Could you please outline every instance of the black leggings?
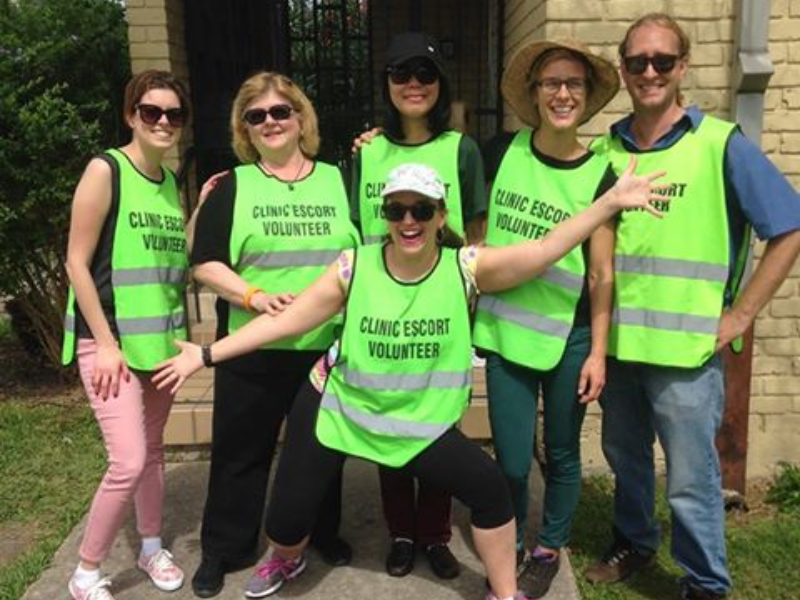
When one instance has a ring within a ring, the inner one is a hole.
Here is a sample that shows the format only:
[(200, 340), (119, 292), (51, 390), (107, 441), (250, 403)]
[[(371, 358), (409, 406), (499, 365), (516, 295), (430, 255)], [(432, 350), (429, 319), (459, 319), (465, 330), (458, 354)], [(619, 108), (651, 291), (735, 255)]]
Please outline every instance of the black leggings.
[[(270, 539), (283, 546), (292, 546), (301, 542), (310, 532), (330, 481), (339, 473), (347, 454), (322, 446), (316, 436), (315, 429), (321, 394), (308, 383), (299, 393), (288, 418), (285, 447), (281, 455), (267, 513), (265, 529)], [(478, 446), (457, 429), (451, 429), (404, 466), (400, 470), (449, 492), (471, 510), (471, 523), (479, 529), (492, 529), (508, 523), (513, 517), (513, 510), (505, 478), (496, 463)]]

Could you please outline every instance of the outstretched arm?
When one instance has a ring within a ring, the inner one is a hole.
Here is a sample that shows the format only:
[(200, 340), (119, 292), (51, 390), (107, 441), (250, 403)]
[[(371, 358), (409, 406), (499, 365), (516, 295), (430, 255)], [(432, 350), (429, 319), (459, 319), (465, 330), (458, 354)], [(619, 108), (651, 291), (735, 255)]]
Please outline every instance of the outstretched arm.
[[(221, 362), (256, 350), (264, 345), (288, 337), (302, 334), (315, 328), (334, 316), (343, 307), (346, 297), (339, 281), (338, 261), (326, 269), (324, 274), (299, 295), (284, 311), (275, 316), (262, 314), (234, 333), (215, 342), (210, 346), (211, 356), (214, 362)], [(153, 379), (159, 389), (169, 386), (174, 394), (187, 378), (203, 366), (201, 347), (195, 344), (183, 342), (175, 342), (182, 349), (180, 354), (156, 366), (157, 372)]]
[(503, 247), (493, 247), (481, 248), (478, 255), (476, 278), (479, 290), (486, 292), (498, 291), (511, 288), (538, 275), (591, 235), (594, 230), (623, 209), (643, 209), (658, 217), (663, 215), (650, 203), (666, 199), (657, 193), (658, 187), (651, 183), (664, 175), (663, 171), (641, 176), (634, 175), (637, 160), (632, 156), (627, 168), (612, 188), (587, 208), (556, 227), (543, 238)]

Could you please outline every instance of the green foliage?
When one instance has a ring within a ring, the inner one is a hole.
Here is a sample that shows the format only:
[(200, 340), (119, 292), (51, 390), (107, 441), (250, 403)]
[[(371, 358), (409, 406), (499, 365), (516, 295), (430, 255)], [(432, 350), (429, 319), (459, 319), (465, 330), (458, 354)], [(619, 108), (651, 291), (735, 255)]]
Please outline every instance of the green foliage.
[(766, 499), (769, 503), (777, 504), (780, 510), (784, 512), (791, 512), (800, 515), (800, 466), (787, 463), (780, 463), (780, 467), (781, 471), (768, 492)]
[(53, 364), (58, 362), (66, 278), (63, 271), (72, 192), (89, 157), (105, 147), (119, 143), (123, 130), (120, 122), (122, 91), (130, 73), (127, 49), (127, 31), (122, 4), (113, 0), (21, 0), (0, 5), (0, 248), (0, 294), (18, 299), (45, 351), (45, 355)]

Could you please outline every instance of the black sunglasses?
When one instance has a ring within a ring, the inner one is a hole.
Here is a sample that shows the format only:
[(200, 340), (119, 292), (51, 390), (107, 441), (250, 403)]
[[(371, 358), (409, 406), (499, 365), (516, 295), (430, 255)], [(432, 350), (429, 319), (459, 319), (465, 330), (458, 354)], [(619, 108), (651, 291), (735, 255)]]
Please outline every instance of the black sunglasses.
[(148, 125), (154, 125), (160, 121), (162, 116), (166, 115), (169, 125), (176, 128), (180, 128), (184, 126), (187, 118), (187, 111), (182, 108), (175, 108), (163, 109), (160, 107), (152, 104), (140, 103), (134, 107), (139, 113), (141, 120)]
[(415, 64), (403, 64), (396, 66), (388, 67), (387, 72), (390, 80), (393, 84), (398, 85), (407, 84), (413, 76), (421, 85), (429, 85), (435, 83), (440, 77), (438, 70), (434, 66), (423, 63)]
[(257, 108), (250, 109), (244, 112), (241, 119), (253, 126), (261, 124), (265, 121), (268, 115), (275, 121), (283, 121), (289, 119), (295, 108), (287, 104), (276, 104), (267, 109)]
[(410, 212), (413, 219), (418, 222), (429, 222), (434, 216), (438, 207), (434, 203), (426, 201), (419, 201), (412, 205), (406, 205), (399, 202), (388, 202), (382, 206), (382, 212), (385, 219), (391, 222), (401, 222), (405, 217), (406, 213)]
[(676, 55), (657, 53), (651, 57), (644, 54), (623, 57), (623, 63), (627, 72), (633, 75), (640, 75), (647, 70), (648, 65), (652, 65), (653, 69), (659, 74), (665, 74), (672, 71), (680, 57)]

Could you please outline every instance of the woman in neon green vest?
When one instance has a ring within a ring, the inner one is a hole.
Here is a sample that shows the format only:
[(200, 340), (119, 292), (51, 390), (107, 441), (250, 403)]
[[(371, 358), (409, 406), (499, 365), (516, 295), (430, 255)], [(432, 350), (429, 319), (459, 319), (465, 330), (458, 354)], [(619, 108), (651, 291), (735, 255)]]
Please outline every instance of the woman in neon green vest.
[[(455, 232), (473, 242), (480, 238), (486, 207), (483, 167), (478, 147), (474, 139), (450, 128), (450, 87), (436, 39), (419, 32), (409, 32), (393, 36), (386, 51), (386, 66), (382, 76), (382, 89), (386, 112), (383, 134), (374, 137), (365, 133), (360, 151), (354, 156), (351, 192), (353, 220), (359, 223), (366, 244), (382, 242), (388, 230), (381, 213), (382, 199), (381, 191), (389, 171), (400, 164), (411, 162), (426, 164), (436, 169), (447, 187), (449, 204), (448, 223)], [(437, 576), (448, 579), (458, 576), (460, 566), (447, 545), (451, 537), (451, 498), (444, 492), (417, 482), (396, 470), (382, 467), (379, 471), (383, 508), (392, 542), (386, 561), (386, 571), (393, 576), (405, 576), (414, 568), (415, 544), (424, 550), (432, 569)]]
[(234, 334), (205, 347), (180, 342), (181, 356), (164, 362), (154, 380), (161, 387), (179, 388), (193, 372), (216, 361), (225, 361), (272, 341), (307, 331), (347, 307), (347, 316), (338, 356), (331, 362), (323, 389), (318, 391), (310, 382), (299, 395), (289, 417), (286, 446), (282, 454), (267, 517), (266, 531), (274, 546), (272, 557), (262, 570), (260, 596), (270, 595), (306, 568), (303, 552), (325, 489), (348, 454), (397, 468), (446, 490), (472, 508), (472, 533), (491, 586), (490, 599), (508, 599), (516, 596), (515, 529), (512, 506), (502, 474), (491, 459), (454, 427), (466, 407), (470, 389), (471, 357), (468, 306), (476, 290), (493, 291), (510, 288), (541, 273), (622, 208), (636, 208), (659, 214), (649, 204), (659, 198), (650, 184), (658, 175), (632, 177), (633, 161), (614, 188), (581, 213), (558, 226), (545, 238), (502, 248), (461, 247), (461, 240), (446, 227), (445, 188), (435, 171), (424, 165), (404, 164), (390, 172), (384, 191), (383, 213), (389, 224), (390, 240), (384, 245), (374, 245), (343, 253), (327, 271), (278, 316), (260, 316)]
[[(217, 309), (218, 337), (237, 331), (260, 313), (277, 313), (322, 273), (330, 262), (344, 249), (354, 247), (360, 239), (350, 220), (346, 191), (339, 168), (315, 159), (320, 143), (316, 111), (303, 90), (283, 74), (260, 71), (243, 82), (233, 102), (230, 117), (233, 149), (242, 164), (218, 179), (198, 215), (191, 258), (196, 279), (218, 294)], [(195, 594), (205, 598), (215, 595), (223, 588), (225, 572), (255, 561), (260, 535), (270, 469), (281, 426), (311, 366), (332, 342), (340, 318), (334, 318), (305, 334), (266, 345), (215, 370), (213, 429), (210, 476), (201, 534), (203, 558), (191, 581)], [(313, 540), (326, 561), (339, 566), (350, 561), (351, 549), (338, 536), (341, 483), (335, 482)]]
[(109, 467), (94, 497), (79, 552), (80, 562), (68, 586), (73, 600), (113, 600), (108, 578), (101, 578), (100, 570), (133, 500), (142, 547), (137, 564), (161, 591), (174, 591), (183, 585), (183, 574), (161, 542), (164, 477), (163, 432), (174, 395), (155, 388), (149, 378), (156, 363), (174, 354), (173, 340), (186, 340), (184, 293), (188, 266), (183, 208), (174, 174), (163, 166), (164, 155), (177, 145), (188, 116), (189, 99), (182, 85), (170, 73), (145, 70), (127, 84), (124, 99), (124, 118), (133, 135), (130, 143), (91, 159), (76, 189), (73, 201), (66, 267), (71, 285), (66, 317), (63, 359), (66, 365), (77, 357), (81, 378), (104, 439)]
[[(577, 247), (537, 278), (513, 289), (480, 296), (475, 322), (474, 343), (488, 355), (486, 372), (490, 422), (497, 458), (509, 484), (515, 509), (521, 588), (534, 598), (544, 596), (558, 570), (560, 549), (567, 545), (581, 486), (580, 434), (587, 403), (597, 399), (605, 382), (605, 357), (612, 297), (614, 228), (610, 222), (599, 228), (582, 247)], [(526, 126), (506, 142), (492, 186), (486, 244), (499, 247), (542, 236), (563, 219), (584, 209), (614, 184), (615, 176), (607, 160), (586, 149), (578, 139), (578, 128), (610, 101), (620, 86), (614, 65), (594, 54), (576, 40), (537, 41), (521, 48), (511, 59), (502, 79), (503, 96)], [(546, 464), (543, 518), (533, 551), (525, 558), (525, 539), (529, 492), (528, 481), (534, 454), (538, 400), (541, 393)]]

